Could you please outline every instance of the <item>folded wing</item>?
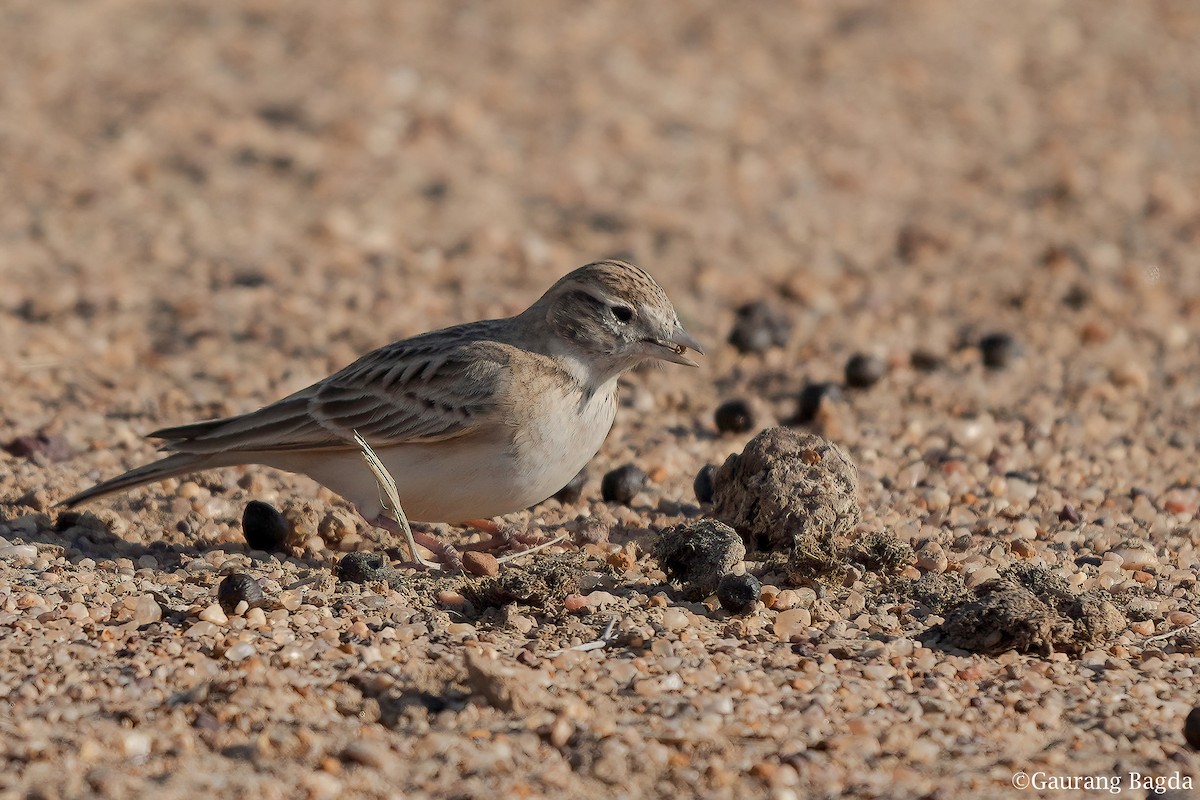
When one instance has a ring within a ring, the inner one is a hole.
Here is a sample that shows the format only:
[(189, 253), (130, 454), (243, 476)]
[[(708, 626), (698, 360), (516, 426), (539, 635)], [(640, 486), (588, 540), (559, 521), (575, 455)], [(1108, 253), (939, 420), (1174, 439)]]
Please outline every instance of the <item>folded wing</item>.
[(352, 434), (356, 431), (375, 447), (452, 439), (489, 429), (510, 384), (508, 348), (492, 341), (473, 339), (448, 344), (443, 331), (439, 342), (424, 335), (373, 351), (329, 378), (263, 408), (244, 415), (162, 429), (149, 435), (166, 440), (162, 449), (176, 453), (207, 454), (243, 451), (272, 451), (355, 448)]

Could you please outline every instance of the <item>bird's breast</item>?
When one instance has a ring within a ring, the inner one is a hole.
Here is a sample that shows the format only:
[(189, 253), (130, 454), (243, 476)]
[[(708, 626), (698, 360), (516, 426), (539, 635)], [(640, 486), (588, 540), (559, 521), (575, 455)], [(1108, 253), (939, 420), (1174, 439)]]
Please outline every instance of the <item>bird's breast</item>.
[(525, 425), (515, 430), (513, 444), (514, 462), (521, 475), (523, 508), (538, 503), (557, 492), (579, 472), (598, 451), (612, 427), (617, 407), (616, 379), (589, 394), (578, 391), (555, 392), (546, 390), (540, 396), (527, 398), (533, 411)]

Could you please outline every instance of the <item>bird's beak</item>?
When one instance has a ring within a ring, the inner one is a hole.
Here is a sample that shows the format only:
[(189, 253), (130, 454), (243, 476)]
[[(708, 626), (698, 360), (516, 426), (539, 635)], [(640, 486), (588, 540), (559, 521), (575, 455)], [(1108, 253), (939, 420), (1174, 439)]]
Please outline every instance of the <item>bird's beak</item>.
[(685, 355), (686, 350), (690, 349), (703, 356), (704, 351), (700, 343), (683, 329), (677, 322), (670, 336), (664, 340), (652, 341), (654, 357), (670, 362), (687, 366), (698, 367), (697, 363)]

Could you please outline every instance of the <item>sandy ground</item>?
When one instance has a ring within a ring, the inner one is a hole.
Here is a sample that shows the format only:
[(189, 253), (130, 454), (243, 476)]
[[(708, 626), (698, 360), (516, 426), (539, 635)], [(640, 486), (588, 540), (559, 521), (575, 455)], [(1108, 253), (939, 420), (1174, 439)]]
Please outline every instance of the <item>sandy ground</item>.
[[(1182, 731), (1196, 698), (1197, 602), (1200, 265), (1200, 6), (1186, 2), (963, 2), (726, 4), (274, 2), (239, 3), (11, 0), (0, 9), (0, 590), (0, 797), (986, 797), (1091, 795), (1011, 787), (1014, 773), (1120, 779), (1127, 796), (1146, 796), (1133, 780), (1193, 777), (1200, 766)], [(644, 370), (629, 377), (615, 428), (591, 467), (580, 501), (550, 502), (509, 519), (549, 530), (599, 529), (611, 542), (527, 562), (587, 601), (569, 612), (559, 591), (488, 604), (461, 579), (347, 583), (334, 570), (344, 552), (395, 547), (308, 479), (246, 467), (153, 485), (62, 517), (52, 502), (154, 455), (142, 434), (161, 426), (254, 409), (393, 339), (453, 323), (516, 313), (571, 267), (611, 254), (634, 259), (657, 277), (709, 354), (702, 367)], [(657, 529), (707, 513), (692, 493), (697, 470), (739, 451), (759, 429), (793, 418), (804, 386), (841, 381), (854, 352), (883, 359), (882, 380), (826, 399), (808, 428), (840, 444), (859, 467), (860, 537), (888, 534), (916, 549), (891, 575), (851, 562), (835, 583), (807, 584), (751, 554), (770, 601), (743, 618), (681, 595), (647, 554)], [(1078, 646), (977, 653), (937, 638), (949, 610), (909, 589), (921, 580), (975, 590), (1015, 566), (1043, 567), (1076, 592), (1101, 592), (1121, 609), (1122, 628)], [(787, 345), (748, 355), (725, 343), (740, 304), (765, 299), (792, 323)], [(299, 539), (288, 553), (249, 552), (240, 515), (253, 498), (291, 509)], [(228, 616), (214, 606), (218, 581), (235, 570), (262, 581), (264, 607)], [(630, 506), (600, 502), (600, 476), (630, 462), (652, 477)], [(714, 409), (744, 397), (756, 416), (750, 431), (718, 434)], [(985, 367), (981, 336), (1008, 332), (1016, 345), (998, 368)], [(615, 618), (608, 648), (556, 652), (593, 639)]]

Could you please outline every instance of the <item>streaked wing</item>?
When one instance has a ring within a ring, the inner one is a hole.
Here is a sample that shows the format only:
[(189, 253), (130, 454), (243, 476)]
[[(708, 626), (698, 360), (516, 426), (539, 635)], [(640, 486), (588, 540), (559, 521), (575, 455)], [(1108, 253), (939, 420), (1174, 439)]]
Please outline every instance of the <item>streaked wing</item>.
[(511, 378), (507, 346), (480, 339), (474, 326), (463, 326), (464, 330), (451, 329), (410, 339), (373, 351), (329, 378), (257, 411), (235, 417), (160, 430), (150, 435), (167, 440), (164, 450), (191, 453), (354, 448), (352, 432), (356, 431), (375, 447), (451, 439), (482, 431), (492, 423)]

